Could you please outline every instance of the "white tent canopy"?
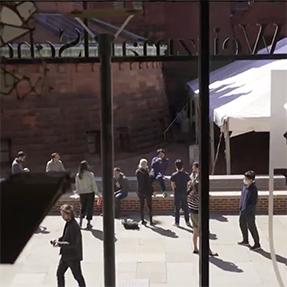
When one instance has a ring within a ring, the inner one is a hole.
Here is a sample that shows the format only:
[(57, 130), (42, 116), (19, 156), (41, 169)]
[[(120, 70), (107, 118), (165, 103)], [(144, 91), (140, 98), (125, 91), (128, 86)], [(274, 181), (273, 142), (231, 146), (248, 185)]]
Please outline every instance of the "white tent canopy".
[[(266, 132), (270, 131), (270, 120), (271, 70), (287, 70), (287, 59), (285, 60), (239, 60), (234, 62), (214, 71), (210, 75), (210, 116), (217, 126), (222, 127), (225, 121), (228, 121), (229, 129), (233, 136), (253, 131), (262, 132)], [(283, 53), (287, 53), (287, 37), (277, 42), (276, 48), (274, 53), (278, 54)], [(195, 94), (199, 94), (198, 85), (198, 79), (187, 83), (188, 88)], [(258, 52), (261, 53), (267, 53), (266, 48)]]

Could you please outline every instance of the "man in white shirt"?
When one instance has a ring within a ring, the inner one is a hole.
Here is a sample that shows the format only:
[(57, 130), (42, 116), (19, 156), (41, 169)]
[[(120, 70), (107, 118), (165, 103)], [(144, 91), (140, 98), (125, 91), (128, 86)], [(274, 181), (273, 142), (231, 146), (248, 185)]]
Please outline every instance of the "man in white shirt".
[(65, 172), (65, 169), (61, 160), (60, 159), (60, 155), (57, 153), (52, 153), (51, 156), (51, 160), (47, 162), (46, 168), (46, 172)]

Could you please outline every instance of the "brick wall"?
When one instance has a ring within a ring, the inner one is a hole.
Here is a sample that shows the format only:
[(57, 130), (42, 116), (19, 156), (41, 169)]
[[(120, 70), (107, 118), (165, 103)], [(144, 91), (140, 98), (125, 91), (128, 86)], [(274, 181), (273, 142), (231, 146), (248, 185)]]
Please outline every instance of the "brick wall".
[[(238, 214), (239, 200), (239, 196), (210, 196), (210, 212), (216, 212), (230, 214)], [(158, 197), (153, 199), (153, 211), (155, 215), (164, 214), (173, 214), (174, 206), (172, 198), (166, 198)], [(122, 214), (127, 215), (135, 213), (139, 213), (140, 208), (139, 201), (136, 196), (132, 196), (127, 198), (123, 200), (121, 204)], [(274, 197), (274, 214), (287, 214), (287, 195), (279, 195)], [(76, 210), (77, 214), (79, 214), (80, 207), (79, 200), (71, 199), (60, 200), (57, 203), (51, 211), (50, 214), (59, 214), (59, 207), (65, 203), (73, 205)], [(257, 214), (268, 214), (268, 196), (259, 196), (257, 207)], [(95, 200), (94, 209), (96, 215), (100, 214), (102, 210), (101, 206), (98, 206)]]
[[(21, 100), (17, 99), (16, 91), (7, 96), (1, 96), (1, 137), (11, 139), (13, 156), (18, 150), (24, 150), (29, 154), (27, 163), (33, 171), (42, 171), (50, 153), (54, 151), (60, 152), (66, 165), (71, 167), (87, 156), (87, 158), (94, 156), (89, 154), (86, 133), (90, 131), (100, 130), (100, 95), (99, 64), (69, 64), (47, 65), (48, 73), (43, 82), (43, 65), (15, 65), (6, 67), (18, 74), (30, 76), (33, 84), (37, 82), (36, 89), (40, 96), (30, 91), (28, 83), (23, 83), (18, 89)], [(114, 113), (116, 148), (120, 135), (120, 129), (124, 129), (126, 144), (131, 151), (153, 146), (161, 140), (162, 131), (167, 126), (169, 119), (167, 108), (167, 101), (164, 89), (161, 67), (159, 63), (132, 64), (124, 63), (113, 65), (114, 109)]]

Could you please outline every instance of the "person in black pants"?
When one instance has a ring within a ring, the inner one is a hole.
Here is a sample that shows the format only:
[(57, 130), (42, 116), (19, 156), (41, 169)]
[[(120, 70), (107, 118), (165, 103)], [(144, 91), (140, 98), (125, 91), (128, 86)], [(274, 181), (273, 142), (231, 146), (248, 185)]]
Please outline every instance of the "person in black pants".
[(65, 204), (61, 206), (61, 213), (62, 217), (66, 222), (63, 233), (62, 237), (57, 240), (51, 241), (51, 244), (55, 247), (60, 247), (60, 251), (61, 257), (58, 267), (57, 272), (57, 287), (65, 287), (65, 280), (64, 275), (68, 268), (70, 268), (74, 277), (78, 283), (80, 287), (86, 287), (85, 281), (81, 271), (82, 251), (82, 238), (80, 228), (74, 217), (73, 206)]
[(157, 156), (152, 159), (151, 164), (151, 170), (150, 174), (152, 178), (152, 181), (158, 181), (160, 185), (160, 187), (164, 197), (167, 197), (165, 182), (165, 177), (166, 171), (168, 167), (169, 161), (170, 160), (166, 158), (166, 154), (164, 149), (158, 149), (157, 152)]
[(115, 167), (117, 168), (114, 168), (114, 175), (113, 179), (114, 187), (115, 210), (115, 218), (120, 218), (121, 206), (121, 200), (127, 197), (128, 196), (128, 192), (129, 186), (127, 177), (124, 174), (119, 167)]
[(176, 172), (174, 172), (171, 176), (171, 187), (174, 192), (175, 214), (175, 226), (179, 227), (180, 213), (180, 209), (182, 208), (184, 212), (185, 221), (187, 226), (191, 227), (191, 225), (189, 221), (189, 215), (187, 202), (187, 198), (188, 188), (190, 180), (190, 177), (188, 173), (184, 171), (183, 166), (183, 162), (179, 159), (175, 161)]
[(138, 169), (136, 170), (136, 174), (138, 185), (137, 194), (139, 198), (140, 202), (140, 211), (142, 224), (146, 225), (146, 221), (144, 219), (144, 206), (146, 200), (149, 211), (150, 224), (153, 225), (152, 214), (152, 193), (153, 195), (152, 179), (149, 173), (148, 164), (147, 160), (145, 159), (141, 159), (139, 163)]
[(80, 223), (80, 227), (82, 227), (82, 223), (84, 218), (86, 217), (87, 219), (87, 229), (91, 229), (92, 227), (91, 223), (93, 215), (94, 203), (95, 194), (97, 194), (97, 196), (101, 197), (97, 186), (94, 173), (90, 171), (88, 162), (84, 160), (84, 161), (81, 162), (79, 167), (79, 171), (76, 175), (75, 179), (76, 191), (80, 196), (81, 209), (80, 220), (79, 225)]
[(240, 215), (239, 220), (240, 228), (242, 233), (243, 239), (241, 242), (238, 242), (239, 245), (244, 245), (249, 246), (248, 233), (248, 229), (252, 236), (254, 241), (254, 245), (250, 247), (251, 250), (255, 250), (260, 249), (260, 243), (259, 236), (255, 221), (256, 207), (258, 197), (258, 193), (257, 188), (255, 182), (255, 171), (247, 171), (244, 175), (244, 183), (241, 195), (240, 202)]

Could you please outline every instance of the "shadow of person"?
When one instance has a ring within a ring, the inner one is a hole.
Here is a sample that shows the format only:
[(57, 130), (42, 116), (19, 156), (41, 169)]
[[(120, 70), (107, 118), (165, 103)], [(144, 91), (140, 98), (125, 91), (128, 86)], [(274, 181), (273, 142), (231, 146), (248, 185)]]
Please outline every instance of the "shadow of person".
[(153, 231), (163, 236), (169, 237), (172, 238), (178, 238), (178, 235), (173, 231), (169, 229), (165, 229), (161, 227), (153, 225), (153, 226), (146, 225), (145, 227), (152, 230)]
[(102, 241), (103, 241), (104, 237), (103, 231), (102, 230), (92, 229), (90, 230), (93, 236), (98, 239)]
[(217, 240), (217, 235), (213, 233), (209, 233), (209, 239), (212, 240)]
[[(102, 230), (95, 229), (91, 229), (86, 231), (90, 231), (94, 237), (102, 241), (104, 240), (104, 234)], [(115, 242), (118, 240), (116, 239), (118, 238), (114, 237)]]
[(41, 226), (40, 225), (34, 233), (37, 234), (48, 234), (51, 232), (49, 231), (48, 231), (46, 227)]
[(176, 227), (183, 230), (184, 230), (188, 232), (193, 233), (193, 230), (192, 229), (181, 226)]
[[(261, 248), (262, 249), (260, 249), (253, 251), (261, 255), (266, 258), (271, 260), (271, 253), (266, 251)], [(287, 258), (283, 257), (284, 256), (278, 255), (276, 253), (276, 261), (283, 264), (287, 265)]]
[(239, 273), (245, 272), (235, 264), (233, 262), (225, 261), (217, 257), (210, 257), (209, 260), (209, 262), (213, 264), (219, 268), (225, 271)]
[(223, 214), (216, 213), (212, 213), (210, 217), (210, 219), (214, 219), (219, 221), (222, 222), (228, 222), (228, 218), (222, 215)]

